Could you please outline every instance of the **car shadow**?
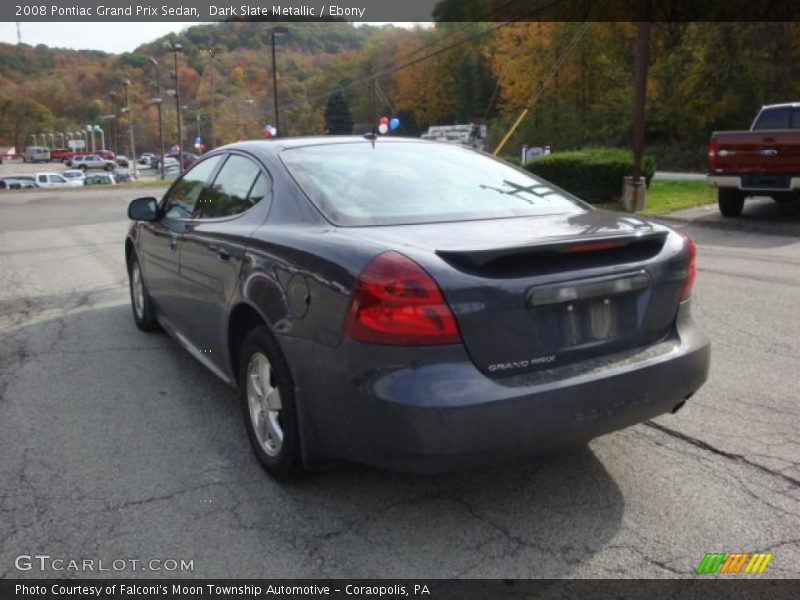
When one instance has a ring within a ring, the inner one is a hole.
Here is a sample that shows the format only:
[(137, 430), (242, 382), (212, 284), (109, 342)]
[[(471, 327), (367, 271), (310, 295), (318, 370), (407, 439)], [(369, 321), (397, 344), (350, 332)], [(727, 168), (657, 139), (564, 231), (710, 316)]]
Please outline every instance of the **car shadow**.
[[(612, 540), (622, 526), (624, 498), (613, 478), (587, 445), (500, 466), (438, 476), (415, 476), (348, 464), (283, 483), (274, 481), (262, 470), (249, 447), (235, 390), (222, 383), (165, 334), (145, 334), (134, 328), (128, 303), (95, 308), (86, 303), (78, 311), (13, 329), (2, 369), (15, 371), (6, 388), (8, 462), (26, 462), (25, 485), (42, 487), (41, 495), (55, 486), (65, 500), (44, 506), (17, 505), (13, 519), (39, 518), (58, 525), (40, 535), (58, 537), (66, 548), (136, 554), (147, 548), (178, 552), (191, 548), (203, 570), (197, 576), (386, 577), (569, 577)], [(94, 528), (117, 533), (96, 547), (100, 536)], [(34, 424), (40, 414), (48, 414), (48, 428), (38, 428)], [(228, 549), (235, 539), (236, 561), (229, 560)], [(269, 553), (281, 554), (272, 564), (263, 564)], [(91, 525), (78, 527), (90, 513)]]

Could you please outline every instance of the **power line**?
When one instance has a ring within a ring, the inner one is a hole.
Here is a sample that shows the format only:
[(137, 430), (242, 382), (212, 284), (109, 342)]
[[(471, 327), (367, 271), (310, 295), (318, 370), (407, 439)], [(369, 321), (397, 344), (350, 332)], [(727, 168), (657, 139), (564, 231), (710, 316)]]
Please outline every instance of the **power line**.
[(592, 20), (587, 18), (582, 27), (578, 31), (554, 64), (544, 81), (538, 87), (529, 100), (523, 111), (495, 149), (492, 155), (497, 156), (502, 149), (530, 111), (530, 108), (539, 100), (545, 89), (558, 72), (568, 57), (588, 30)]

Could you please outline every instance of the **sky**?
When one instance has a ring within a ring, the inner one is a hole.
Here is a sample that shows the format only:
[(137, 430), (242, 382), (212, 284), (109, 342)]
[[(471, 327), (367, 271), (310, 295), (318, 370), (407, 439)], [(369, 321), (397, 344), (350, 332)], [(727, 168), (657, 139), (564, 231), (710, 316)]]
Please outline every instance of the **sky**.
[[(76, 23), (28, 22), (21, 24), (22, 42), (30, 45), (45, 44), (49, 46), (76, 49), (90, 49), (116, 53), (131, 51), (142, 44), (172, 32), (177, 32), (198, 22), (160, 22), (138, 23), (108, 22)], [(17, 40), (16, 22), (1, 22), (0, 27), (0, 42), (15, 44)]]
[[(199, 22), (141, 22), (135, 23), (113, 22), (87, 22), (77, 23), (29, 22), (21, 24), (22, 42), (31, 45), (43, 44), (53, 47), (100, 50), (112, 53), (132, 51), (140, 45), (172, 32), (178, 32)], [(0, 27), (0, 42), (16, 44), (17, 40), (16, 22), (1, 22)], [(395, 25), (407, 27), (415, 25), (414, 23), (396, 23)]]

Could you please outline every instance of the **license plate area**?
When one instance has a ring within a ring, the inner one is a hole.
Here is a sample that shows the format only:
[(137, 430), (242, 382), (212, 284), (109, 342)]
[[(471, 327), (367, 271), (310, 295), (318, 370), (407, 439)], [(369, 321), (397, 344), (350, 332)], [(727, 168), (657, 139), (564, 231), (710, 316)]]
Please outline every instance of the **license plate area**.
[(747, 189), (761, 190), (765, 189), (788, 190), (791, 184), (790, 177), (786, 176), (770, 175), (751, 175), (742, 177), (742, 188)]
[(530, 313), (535, 320), (534, 327), (537, 346), (552, 351), (574, 349), (616, 341), (635, 334), (639, 328), (643, 303), (641, 298), (651, 288), (650, 275), (642, 271), (627, 275), (566, 282), (533, 288), (528, 292), (527, 300)]

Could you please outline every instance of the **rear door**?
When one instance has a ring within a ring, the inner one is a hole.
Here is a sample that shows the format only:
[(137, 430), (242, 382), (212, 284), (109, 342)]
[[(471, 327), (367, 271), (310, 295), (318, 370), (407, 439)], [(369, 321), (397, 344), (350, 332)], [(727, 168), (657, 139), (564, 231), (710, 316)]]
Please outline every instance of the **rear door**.
[(173, 184), (162, 201), (159, 220), (151, 222), (141, 222), (139, 250), (147, 290), (158, 310), (175, 328), (182, 329), (185, 307), (180, 291), (179, 257), (181, 243), (188, 224), (193, 217), (204, 188), (221, 162), (221, 156), (214, 156), (199, 163)]
[(186, 313), (191, 318), (192, 326), (185, 329), (184, 333), (195, 347), (208, 354), (208, 358), (222, 368), (223, 350), (227, 333), (227, 306), (237, 284), (247, 245), (253, 232), (266, 219), (271, 201), (271, 180), (262, 166), (249, 156), (238, 153), (230, 153), (200, 202), (195, 220), (187, 223), (183, 238), (180, 260), (182, 295), (185, 301)]

